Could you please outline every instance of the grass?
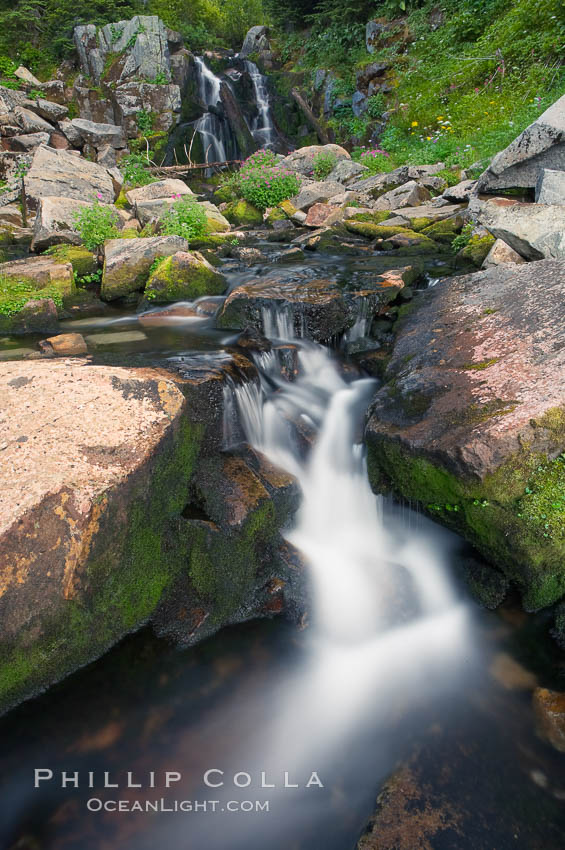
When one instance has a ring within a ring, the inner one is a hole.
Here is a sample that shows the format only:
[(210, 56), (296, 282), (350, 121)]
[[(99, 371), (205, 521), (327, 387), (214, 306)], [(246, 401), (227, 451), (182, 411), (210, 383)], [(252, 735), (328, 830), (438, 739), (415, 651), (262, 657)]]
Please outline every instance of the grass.
[[(413, 39), (406, 50), (401, 41), (384, 41), (374, 55), (358, 48), (343, 51), (335, 40), (317, 37), (309, 40), (318, 50), (308, 49), (294, 60), (311, 68), (330, 67), (340, 76), (342, 90), (351, 90), (357, 71), (373, 61), (388, 61), (391, 66), (386, 79), (393, 89), (386, 97), (386, 108), (394, 111), (377, 145), (390, 155), (383, 172), (402, 164), (422, 164), (443, 161), (449, 166), (465, 167), (489, 158), (502, 149), (565, 91), (563, 60), (565, 53), (565, 23), (560, 0), (444, 0), (439, 4), (433, 0), (427, 0), (420, 8), (409, 12), (406, 23)], [(371, 148), (368, 140), (375, 125), (367, 113), (357, 119), (350, 110), (342, 107), (331, 122), (339, 142), (357, 142)], [(444, 23), (432, 31), (429, 21), (430, 11), (439, 6), (443, 14)]]
[(63, 306), (63, 298), (60, 288), (56, 285), (49, 285), (39, 290), (34, 286), (32, 282), (0, 276), (0, 315), (7, 316), (12, 316), (18, 313), (25, 305), (29, 300), (38, 299), (51, 298), (59, 309)]

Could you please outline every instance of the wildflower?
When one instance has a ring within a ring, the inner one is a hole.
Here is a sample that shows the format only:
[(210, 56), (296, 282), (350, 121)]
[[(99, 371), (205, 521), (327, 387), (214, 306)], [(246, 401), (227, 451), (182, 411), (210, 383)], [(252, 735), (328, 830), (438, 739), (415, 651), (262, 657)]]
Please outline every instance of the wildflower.
[(426, 140), (431, 140), (431, 136), (426, 136)]
[(418, 121), (412, 121), (411, 126), (413, 127), (417, 127), (418, 125)]
[(103, 196), (101, 192), (97, 192), (96, 195), (97, 199), (102, 200), (103, 198)]
[(443, 116), (438, 116), (436, 120), (439, 121), (443, 121)]

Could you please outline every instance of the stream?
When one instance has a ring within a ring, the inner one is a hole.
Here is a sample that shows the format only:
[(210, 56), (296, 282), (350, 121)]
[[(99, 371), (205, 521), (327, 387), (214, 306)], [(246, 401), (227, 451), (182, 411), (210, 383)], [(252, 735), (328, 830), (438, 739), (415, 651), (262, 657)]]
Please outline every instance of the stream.
[[(296, 347), (296, 377), (289, 381), (279, 350), (253, 355), (262, 381), (225, 388), (225, 446), (234, 452), (242, 438), (298, 479), (303, 502), (285, 538), (304, 554), (309, 572), (312, 605), (304, 629), (281, 619), (233, 626), (194, 648), (178, 651), (146, 629), (124, 640), (104, 657), (0, 720), (0, 848), (25, 850), (354, 850), (387, 778), (398, 770), (407, 789), (404, 810), (385, 806), (381, 828), (384, 850), (507, 850), (563, 850), (565, 774), (563, 757), (535, 735), (530, 683), (555, 686), (557, 655), (538, 620), (525, 616), (512, 599), (498, 612), (483, 611), (471, 600), (459, 577), (468, 551), (462, 540), (417, 512), (370, 491), (362, 440), (364, 414), (377, 382), (361, 373), (341, 354), (296, 335), (288, 315), (264, 311), (264, 332), (272, 341)], [(216, 330), (211, 315), (221, 299), (205, 298), (192, 317), (143, 324), (144, 317), (119, 309), (98, 318), (68, 320), (65, 329), (83, 332), (96, 362), (159, 364), (193, 352), (212, 354), (233, 343), (234, 335)], [(306, 266), (269, 269), (269, 276), (355, 277), (371, 271), (371, 258), (319, 257)], [(227, 261), (224, 268), (231, 288), (262, 273)], [(33, 787), (34, 769), (51, 770), (54, 776)], [(14, 356), (19, 341), (4, 340), (2, 357)], [(61, 789), (61, 771), (79, 776)]]

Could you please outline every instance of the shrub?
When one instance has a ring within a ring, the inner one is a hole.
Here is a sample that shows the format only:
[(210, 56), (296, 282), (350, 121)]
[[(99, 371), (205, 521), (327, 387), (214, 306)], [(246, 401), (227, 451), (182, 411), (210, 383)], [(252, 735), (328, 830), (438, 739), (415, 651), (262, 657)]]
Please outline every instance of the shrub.
[(315, 180), (320, 181), (325, 180), (332, 171), (337, 163), (337, 157), (333, 152), (327, 151), (323, 151), (314, 156), (314, 176)]
[(106, 240), (118, 237), (118, 214), (114, 206), (102, 205), (96, 200), (92, 206), (83, 208), (74, 215), (74, 229), (79, 232), (82, 242), (87, 249), (92, 252), (98, 252)]
[(193, 195), (184, 195), (177, 200), (165, 213), (161, 218), (160, 223), (161, 232), (165, 235), (176, 235), (189, 240), (204, 235), (207, 230), (207, 221), (205, 211), (198, 203)]
[(285, 167), (278, 165), (276, 157), (270, 150), (259, 150), (248, 158), (243, 164), (238, 175), (239, 181), (238, 194), (262, 211), (296, 195), (300, 189), (300, 177)]
[(139, 154), (129, 154), (121, 159), (119, 166), (124, 178), (125, 184), (131, 188), (146, 185), (156, 181), (149, 171), (149, 162), (146, 156)]
[(152, 112), (141, 108), (137, 114), (136, 120), (138, 129), (141, 134), (145, 136), (151, 133), (153, 129), (155, 120), (155, 114)]
[(378, 148), (364, 150), (360, 156), (359, 161), (370, 170), (371, 175), (390, 171), (394, 169), (394, 164), (388, 152)]
[(382, 115), (386, 110), (386, 106), (384, 98), (380, 92), (369, 97), (367, 101), (367, 112), (370, 118), (375, 120), (380, 119)]

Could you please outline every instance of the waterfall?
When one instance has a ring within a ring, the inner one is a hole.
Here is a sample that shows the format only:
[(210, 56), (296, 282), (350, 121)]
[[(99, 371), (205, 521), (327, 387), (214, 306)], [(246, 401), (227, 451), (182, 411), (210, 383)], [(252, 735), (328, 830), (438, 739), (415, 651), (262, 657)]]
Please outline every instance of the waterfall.
[[(412, 533), (405, 542), (384, 523), (382, 497), (373, 495), (369, 484), (360, 427), (365, 408), (375, 387), (372, 378), (345, 379), (327, 349), (303, 339), (294, 341), (298, 351), (299, 374), (292, 383), (282, 378), (277, 358), (272, 354), (255, 359), (263, 384), (244, 384), (231, 388), (245, 439), (277, 465), (296, 476), (304, 497), (293, 528), (286, 533), (287, 539), (304, 554), (310, 569), (316, 630), (326, 638), (339, 643), (366, 641), (406, 621), (440, 617), (454, 607), (455, 599), (442, 564), (442, 553)], [(292, 314), (264, 312), (263, 319), (266, 335), (280, 339), (294, 339)], [(296, 425), (305, 424), (318, 436), (307, 460), (299, 449)]]
[(194, 57), (197, 73), (197, 81), (200, 100), (206, 106), (207, 110), (196, 122), (195, 127), (200, 136), (206, 162), (223, 162), (237, 155), (234, 146), (234, 142), (227, 122), (221, 113), (221, 100), (220, 93), (222, 81), (210, 70), (201, 57)]
[(252, 123), (251, 131), (256, 142), (263, 148), (273, 147), (276, 140), (276, 135), (271, 115), (266, 77), (261, 74), (256, 64), (246, 59), (244, 62), (244, 66), (251, 78), (254, 89), (255, 99), (258, 112)]

